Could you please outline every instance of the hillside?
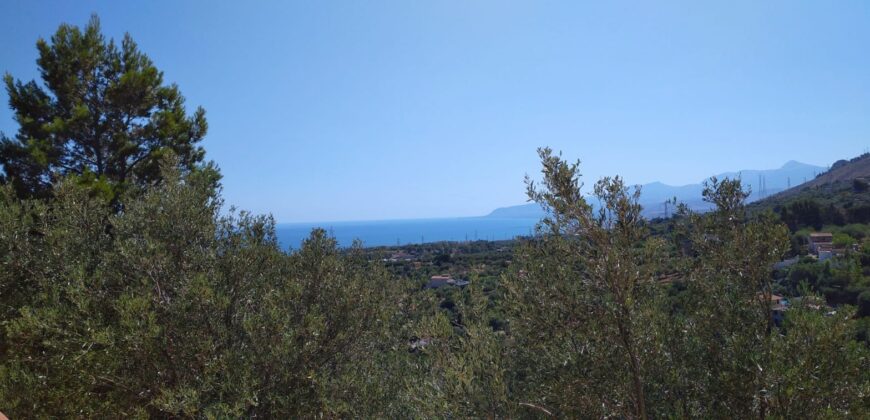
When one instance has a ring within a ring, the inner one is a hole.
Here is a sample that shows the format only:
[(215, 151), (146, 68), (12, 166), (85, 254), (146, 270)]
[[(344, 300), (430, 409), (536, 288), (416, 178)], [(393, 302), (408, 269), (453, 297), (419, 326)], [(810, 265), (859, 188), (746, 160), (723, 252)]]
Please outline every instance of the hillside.
[(773, 210), (793, 231), (807, 226), (817, 230), (829, 225), (840, 226), (852, 223), (870, 223), (870, 155), (865, 154), (850, 160), (841, 160), (834, 164), (831, 169), (806, 183), (750, 204), (748, 207), (751, 212)]
[(812, 190), (845, 182), (851, 182), (856, 179), (865, 179), (870, 178), (870, 154), (864, 154), (850, 160), (840, 160), (833, 164), (829, 170), (809, 181), (793, 188), (783, 191), (769, 198), (775, 201), (797, 195), (803, 192)]
[[(809, 202), (821, 212), (832, 212), (828, 209), (835, 209), (838, 213), (855, 218), (855, 222), (864, 223), (868, 222), (866, 215), (870, 215), (870, 184), (857, 178), (851, 179), (836, 180), (826, 183), (821, 183), (811, 187), (802, 186), (755, 202), (748, 205), (749, 211), (755, 211), (771, 209), (780, 214), (783, 207), (794, 206)], [(833, 221), (829, 221), (835, 224), (840, 224)]]

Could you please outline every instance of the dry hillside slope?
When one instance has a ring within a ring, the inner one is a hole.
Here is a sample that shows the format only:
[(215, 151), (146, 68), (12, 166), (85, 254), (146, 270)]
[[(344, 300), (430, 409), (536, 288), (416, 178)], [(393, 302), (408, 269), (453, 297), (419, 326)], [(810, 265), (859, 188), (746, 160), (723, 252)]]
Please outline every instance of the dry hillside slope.
[(770, 198), (784, 198), (795, 195), (806, 190), (821, 187), (839, 182), (848, 181), (861, 178), (870, 178), (870, 154), (865, 154), (850, 160), (841, 160), (833, 164), (831, 169), (812, 180), (787, 190), (780, 192)]

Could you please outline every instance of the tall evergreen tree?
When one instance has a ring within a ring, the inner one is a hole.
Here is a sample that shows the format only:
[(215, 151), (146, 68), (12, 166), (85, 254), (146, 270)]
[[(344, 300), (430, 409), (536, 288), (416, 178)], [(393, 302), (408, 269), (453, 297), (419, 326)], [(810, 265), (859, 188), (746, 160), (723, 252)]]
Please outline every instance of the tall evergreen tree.
[(61, 25), (49, 41), (38, 39), (39, 56), (37, 63), (43, 83), (16, 81), (9, 73), (4, 76), (10, 106), (20, 127), (14, 138), (0, 137), (0, 180), (13, 185), (18, 195), (24, 197), (44, 197), (50, 193), (52, 184), (59, 176), (73, 175), (88, 183), (102, 185), (103, 189), (114, 194), (128, 185), (150, 183), (160, 178), (159, 163), (161, 156), (170, 152), (178, 157), (180, 170), (196, 170), (204, 157), (204, 150), (196, 144), (206, 135), (207, 126), (204, 109), (198, 108), (191, 116), (186, 113), (183, 97), (176, 85), (164, 85), (163, 76), (127, 33), (119, 46), (102, 35), (98, 18), (94, 15), (83, 29), (65, 24)]

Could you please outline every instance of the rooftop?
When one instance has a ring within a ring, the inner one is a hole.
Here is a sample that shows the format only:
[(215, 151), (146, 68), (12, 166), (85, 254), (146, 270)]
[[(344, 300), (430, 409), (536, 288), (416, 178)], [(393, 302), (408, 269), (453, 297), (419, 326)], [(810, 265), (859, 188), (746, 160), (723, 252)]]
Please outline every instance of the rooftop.
[(831, 238), (832, 240), (833, 235), (832, 233), (822, 232), (814, 232), (809, 234), (810, 238), (813, 239), (826, 239)]

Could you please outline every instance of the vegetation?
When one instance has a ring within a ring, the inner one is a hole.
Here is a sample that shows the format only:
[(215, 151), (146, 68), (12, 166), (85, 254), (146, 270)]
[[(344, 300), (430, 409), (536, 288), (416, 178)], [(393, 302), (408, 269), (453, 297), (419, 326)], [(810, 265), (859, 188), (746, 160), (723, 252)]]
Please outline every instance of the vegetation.
[[(772, 283), (769, 267), (788, 250), (787, 230), (768, 214), (749, 218), (744, 212), (745, 194), (736, 180), (711, 180), (703, 194), (717, 209), (706, 215), (690, 214), (683, 208), (679, 226), (668, 245), (658, 237), (650, 237), (643, 221), (637, 218), (637, 193), (626, 188), (618, 178), (600, 180), (595, 189), (603, 210), (595, 215), (579, 194), (578, 166), (567, 164), (543, 150), (545, 189), (529, 194), (551, 208), (553, 217), (545, 221), (548, 234), (521, 249), (517, 271), (506, 279), (512, 298), (506, 304), (513, 307), (509, 324), (518, 361), (517, 397), (558, 415), (573, 417), (715, 417), (726, 412), (735, 417), (784, 417), (795, 410), (794, 388), (776, 387), (786, 375), (790, 384), (812, 389), (819, 404), (804, 409), (804, 415), (847, 415), (867, 409), (866, 347), (853, 341), (854, 324), (849, 315), (828, 318), (807, 308), (795, 308), (788, 319), (796, 324), (778, 328), (773, 321), (770, 302)], [(790, 346), (811, 345), (789, 335), (802, 328), (802, 339), (825, 337), (826, 343), (850, 354), (828, 379), (837, 386), (823, 388), (814, 372), (792, 369), (811, 362)]]
[(359, 409), (385, 406), (385, 370), (373, 370), (382, 355), (389, 354), (391, 323), (397, 309), (396, 288), (383, 269), (351, 256), (340, 255), (333, 240), (316, 230), (298, 253), (288, 256), (278, 249), (271, 219), (246, 215), (218, 216), (219, 203), (204, 177), (181, 175), (164, 166), (164, 182), (137, 196), (124, 196), (125, 211), (115, 213), (109, 202), (71, 181), (60, 184), (51, 202), (18, 201), (8, 187), (3, 190), (2, 221), (2, 279), (4, 342), (0, 397), (7, 411), (35, 416), (113, 417), (119, 413), (138, 416), (258, 416), (284, 414), (309, 417), (316, 414), (371, 415)]
[(15, 81), (9, 73), (4, 78), (11, 108), (20, 127), (14, 138), (0, 138), (0, 163), (3, 167), (5, 181), (14, 187), (20, 197), (45, 197), (60, 177), (70, 175), (111, 197), (131, 184), (145, 185), (160, 178), (159, 164), (163, 155), (174, 154), (179, 167), (188, 170), (211, 170), (199, 165), (204, 157), (204, 150), (196, 144), (205, 136), (207, 128), (204, 110), (199, 107), (191, 117), (186, 114), (183, 97), (175, 85), (164, 86), (162, 73), (156, 69), (149, 58), (138, 50), (136, 44), (128, 34), (118, 47), (113, 40), (107, 42), (100, 32), (99, 20), (94, 16), (84, 29), (62, 24), (49, 42), (41, 39), (37, 42), (39, 57), (37, 61), (43, 83)]
[[(796, 192), (767, 199), (749, 206), (751, 212), (772, 211), (792, 231), (790, 256), (797, 258), (796, 264), (782, 268), (775, 273), (775, 292), (790, 297), (802, 296), (804, 287), (808, 292), (821, 295), (828, 305), (853, 305), (857, 307), (858, 329), (855, 335), (862, 341), (870, 344), (870, 310), (867, 299), (870, 295), (870, 192), (867, 188), (867, 178), (860, 176), (852, 179), (837, 179), (829, 183), (808, 187), (798, 187)], [(832, 245), (836, 251), (836, 257), (823, 262), (809, 254), (810, 235), (814, 232), (827, 232), (833, 235)], [(853, 159), (838, 161), (829, 172), (842, 172), (865, 175), (868, 154)]]
[(841, 226), (851, 224), (865, 224), (870, 223), (870, 192), (865, 187), (866, 181), (859, 178), (849, 181), (840, 181), (813, 188), (804, 189), (797, 193), (780, 197), (776, 196), (750, 205), (750, 209), (772, 209), (792, 231), (807, 227), (820, 230), (829, 225)]
[[(272, 218), (223, 209), (217, 174), (193, 144), (203, 135), (167, 136), (184, 147), (118, 137), (25, 134), (55, 128), (53, 110), (34, 120), (18, 111), (19, 137), (4, 143), (5, 150), (27, 151), (4, 169), (0, 203), (0, 409), (12, 417), (179, 417), (190, 418), (337, 417), (438, 418), (475, 417), (864, 418), (870, 414), (870, 348), (859, 339), (860, 316), (870, 313), (870, 294), (848, 288), (867, 279), (868, 253), (860, 251), (822, 265), (805, 257), (781, 275), (772, 265), (796, 252), (789, 227), (772, 211), (746, 210), (746, 193), (738, 180), (710, 180), (703, 195), (716, 209), (701, 215), (683, 209), (663, 227), (640, 218), (639, 193), (618, 177), (601, 179), (594, 187), (597, 211), (583, 197), (578, 163), (570, 164), (548, 149), (541, 149), (543, 182), (528, 182), (528, 196), (550, 210), (535, 236), (515, 243), (436, 244), (404, 249), (405, 255), (391, 258), (396, 249), (340, 249), (323, 230), (315, 230), (299, 250), (289, 253), (278, 247)], [(95, 20), (83, 31), (62, 25), (51, 46), (41, 42), (40, 51), (60, 51), (60, 45), (103, 45)], [(423, 289), (427, 276), (445, 273), (471, 280), (466, 288)], [(123, 138), (135, 143), (144, 166), (118, 177), (129, 149), (108, 147)], [(802, 295), (778, 323), (771, 303), (776, 291)], [(836, 240), (843, 244), (866, 237), (864, 227), (844, 225)], [(87, 96), (86, 107), (111, 110), (113, 94)], [(115, 153), (117, 167), (94, 165), (95, 149)], [(57, 67), (57, 80), (82, 80), (79, 66)], [(169, 101), (176, 117), (185, 115), (181, 102)], [(12, 86), (30, 93), (42, 91), (32, 84)], [(82, 148), (54, 140), (84, 139)], [(99, 57), (113, 57), (111, 41)], [(45, 150), (54, 151), (50, 160), (36, 159)], [(198, 127), (198, 117), (181, 119)]]

